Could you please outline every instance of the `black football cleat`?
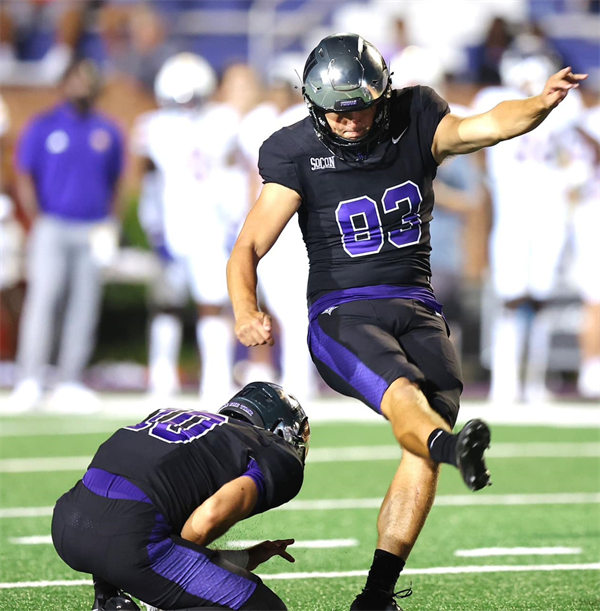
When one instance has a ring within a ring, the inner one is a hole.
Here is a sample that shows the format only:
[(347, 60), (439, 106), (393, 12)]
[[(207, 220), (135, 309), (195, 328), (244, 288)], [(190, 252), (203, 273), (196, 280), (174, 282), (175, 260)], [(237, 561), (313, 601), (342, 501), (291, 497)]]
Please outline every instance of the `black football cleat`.
[(364, 588), (362, 592), (357, 596), (350, 607), (350, 611), (403, 611), (396, 602), (396, 598), (406, 598), (412, 594), (412, 589), (410, 588), (396, 592), (370, 588)]
[(457, 465), (464, 481), (468, 488), (473, 491), (479, 490), (491, 484), (490, 474), (486, 467), (484, 456), (485, 449), (489, 448), (491, 436), (489, 428), (486, 423), (478, 419), (474, 419), (467, 422), (462, 430), (457, 435), (456, 456)]
[(129, 596), (122, 592), (120, 592), (117, 596), (113, 596), (107, 600), (103, 608), (104, 611), (140, 611), (140, 608)]
[(93, 577), (94, 586), (94, 593), (95, 597), (92, 609), (92, 611), (104, 611), (107, 600), (119, 594), (119, 590), (115, 586), (96, 576)]

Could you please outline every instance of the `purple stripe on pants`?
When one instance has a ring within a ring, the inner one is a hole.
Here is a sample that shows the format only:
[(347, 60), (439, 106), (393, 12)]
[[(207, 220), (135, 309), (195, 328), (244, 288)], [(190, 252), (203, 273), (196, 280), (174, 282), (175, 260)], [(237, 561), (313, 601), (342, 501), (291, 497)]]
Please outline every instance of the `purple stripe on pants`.
[(345, 347), (328, 336), (321, 328), (316, 318), (309, 323), (309, 345), (313, 356), (327, 366), (364, 397), (368, 405), (377, 412), (381, 413), (380, 405), (384, 394), (390, 384), (366, 366), (358, 357)]
[[(257, 585), (255, 581), (214, 564), (200, 546), (192, 548), (177, 544), (173, 539), (172, 527), (160, 512), (155, 512), (155, 524), (151, 532), (147, 549), (151, 569), (158, 575), (177, 585), (190, 595), (235, 609), (240, 608), (252, 596)], [(83, 484), (92, 492), (100, 496), (111, 499), (135, 501), (152, 504), (150, 498), (138, 487), (121, 476), (113, 474), (102, 469), (90, 468), (83, 477)]]
[(152, 502), (141, 489), (121, 476), (113, 474), (102, 469), (94, 468), (90, 468), (84, 475), (82, 480), (84, 485), (92, 492), (98, 495), (106, 498), (137, 501), (151, 504)]
[[(252, 580), (232, 572), (215, 564), (199, 549), (193, 549), (177, 544), (169, 537), (158, 542), (149, 544), (147, 548), (151, 561), (152, 570), (166, 579), (177, 584), (188, 593), (206, 600), (238, 610), (252, 596), (258, 584)], [(155, 531), (161, 529), (158, 521)]]

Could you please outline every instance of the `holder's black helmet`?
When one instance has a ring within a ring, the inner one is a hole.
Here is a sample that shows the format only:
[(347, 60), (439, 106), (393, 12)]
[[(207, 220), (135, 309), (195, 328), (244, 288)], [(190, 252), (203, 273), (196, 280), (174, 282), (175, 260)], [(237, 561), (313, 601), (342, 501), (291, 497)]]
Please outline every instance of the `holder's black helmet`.
[[(344, 152), (348, 152), (351, 157), (358, 158), (366, 156), (374, 145), (383, 140), (389, 129), (389, 99), (391, 95), (391, 80), (388, 68), (380, 52), (370, 43), (357, 34), (343, 33), (326, 37), (311, 51), (305, 64), (303, 75), (303, 93), (318, 136), (335, 155), (345, 158)], [(363, 138), (356, 140), (348, 140), (334, 134), (330, 128), (325, 117), (326, 112), (346, 112), (366, 109), (376, 104), (379, 105), (372, 127)]]
[(277, 434), (293, 446), (303, 463), (308, 452), (310, 437), (310, 429), (308, 418), (296, 398), (285, 392), (281, 386), (268, 382), (253, 382), (248, 384), (219, 409), (219, 413), (237, 419), (244, 421)]

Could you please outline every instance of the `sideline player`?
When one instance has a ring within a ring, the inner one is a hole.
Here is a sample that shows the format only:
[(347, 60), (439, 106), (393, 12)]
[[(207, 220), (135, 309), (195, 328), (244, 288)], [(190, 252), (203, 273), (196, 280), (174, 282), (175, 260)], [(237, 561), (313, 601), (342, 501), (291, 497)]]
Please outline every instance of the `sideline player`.
[(165, 273), (153, 299), (159, 310), (153, 319), (150, 334), (150, 389), (160, 397), (176, 392), (179, 384), (176, 368), (181, 340), (181, 323), (177, 316), (186, 302), (188, 289), (197, 307), (196, 338), (201, 361), (200, 396), (208, 404), (217, 400), (223, 390), (232, 386), (233, 348), (233, 332), (225, 279), (225, 268), (232, 240), (230, 236), (239, 226), (243, 213), (242, 204), (247, 198), (244, 180), (235, 173), (234, 162), (239, 114), (230, 104), (208, 101), (216, 86), (216, 75), (206, 60), (192, 53), (180, 53), (167, 60), (156, 77), (155, 94), (161, 108), (139, 118), (136, 131), (136, 152), (146, 164), (142, 208), (144, 224), (163, 257)]
[(96, 329), (100, 314), (103, 289), (102, 269), (111, 262), (117, 250), (120, 195), (119, 185), (123, 169), (123, 136), (117, 123), (96, 109), (104, 83), (97, 65), (86, 59), (76, 59), (66, 70), (60, 86), (62, 98), (58, 104), (34, 117), (22, 133), (16, 156), (17, 174), (16, 186), (21, 204), (34, 222), (28, 239), (27, 286), (19, 332), (17, 356), (18, 380), (7, 404), (2, 410), (8, 412), (28, 411), (40, 406), (48, 380), (47, 370), (56, 344), (57, 352), (56, 382), (48, 403), (52, 410), (75, 413), (95, 412), (101, 405), (95, 393), (83, 383), (83, 375), (96, 343)]
[[(570, 95), (565, 101), (560, 112), (552, 114), (539, 128), (519, 138), (501, 143), (485, 150), (486, 168), (492, 203), (493, 218), (490, 240), (490, 279), (498, 305), (491, 308), (490, 400), (499, 405), (520, 401), (535, 402), (551, 397), (546, 385), (546, 377), (552, 330), (547, 306), (551, 299), (568, 233), (568, 160), (573, 154), (568, 132), (582, 112), (583, 106), (579, 95)], [(474, 99), (472, 112), (480, 112), (508, 99), (523, 99), (539, 91), (556, 68), (552, 58), (540, 52), (533, 54), (520, 51), (525, 42), (518, 42), (501, 56), (500, 69), (502, 85), (482, 89)]]
[(597, 271), (597, 266), (600, 259), (600, 242), (597, 236), (597, 232), (600, 225), (600, 105), (596, 105), (588, 110), (579, 117), (577, 128), (584, 142), (579, 162), (583, 171), (582, 182), (576, 192), (576, 204), (572, 218), (574, 246), (573, 276), (581, 296), (583, 309), (579, 341), (581, 358), (577, 386), (580, 397), (592, 400), (600, 400), (600, 276)]
[[(315, 369), (306, 345), (306, 333), (303, 325), (297, 325), (306, 315), (305, 289), (308, 276), (308, 261), (299, 227), (291, 222), (285, 228), (283, 234), (274, 246), (270, 256), (262, 261), (259, 271), (259, 292), (264, 299), (267, 308), (277, 322), (281, 355), (281, 384), (292, 391), (302, 401), (313, 398), (317, 395), (318, 389)], [(251, 169), (252, 203), (256, 199), (261, 187), (258, 166), (259, 149), (263, 141), (280, 128), (295, 123), (309, 114), (298, 87), (304, 58), (296, 54), (281, 54), (268, 69), (269, 98), (250, 112), (241, 122), (239, 132), (240, 147), (246, 158)], [(251, 375), (253, 367), (248, 368)]]
[(430, 88), (418, 86), (392, 91), (388, 69), (379, 51), (357, 34), (337, 34), (323, 39), (308, 56), (303, 75), (304, 93), (311, 117), (273, 134), (261, 147), (259, 167), (265, 185), (257, 202), (250, 211), (228, 262), (228, 281), (239, 340), (247, 346), (273, 342), (270, 318), (258, 309), (256, 298), (256, 267), (296, 211), (309, 255), (309, 348), (320, 374), (333, 389), (361, 400), (388, 419), (403, 450), (400, 465), (383, 502), (377, 522), (379, 536), (373, 562), (364, 591), (353, 601), (352, 609), (395, 609), (395, 583), (421, 530), (435, 497), (440, 462), (457, 466), (467, 486), (475, 491), (490, 483), (483, 456), (491, 435), (486, 424), (479, 420), (469, 421), (457, 436), (450, 433), (457, 416), (462, 385), (460, 366), (430, 284), (429, 225), (433, 204), (432, 182), (438, 165), (449, 155), (468, 153), (534, 129), (586, 75), (574, 75), (568, 67), (551, 76), (540, 95), (523, 100), (505, 101), (482, 115), (462, 118), (448, 113), (448, 104)]
[(250, 610), (287, 609), (283, 601), (250, 571), (276, 554), (294, 563), (286, 549), (294, 539), (267, 541), (243, 551), (221, 551), (207, 547), (239, 521), (278, 506), (292, 499), (300, 491), (310, 436), (309, 422), (299, 402), (276, 384), (253, 381), (236, 394), (216, 413), (161, 408), (136, 425), (120, 428), (100, 446), (83, 478), (57, 501), (52, 520), (52, 538), (58, 554), (74, 570), (93, 574), (95, 589), (94, 610), (139, 609), (127, 593), (161, 609), (213, 607)]

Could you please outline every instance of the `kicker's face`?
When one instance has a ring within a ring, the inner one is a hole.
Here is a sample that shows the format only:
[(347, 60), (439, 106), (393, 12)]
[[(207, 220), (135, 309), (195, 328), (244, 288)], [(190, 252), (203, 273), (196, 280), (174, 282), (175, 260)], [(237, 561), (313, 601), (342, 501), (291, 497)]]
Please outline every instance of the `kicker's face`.
[(325, 116), (329, 126), (334, 134), (349, 141), (359, 140), (366, 136), (368, 132), (372, 127), (377, 110), (377, 104), (363, 110), (340, 112), (327, 112)]

